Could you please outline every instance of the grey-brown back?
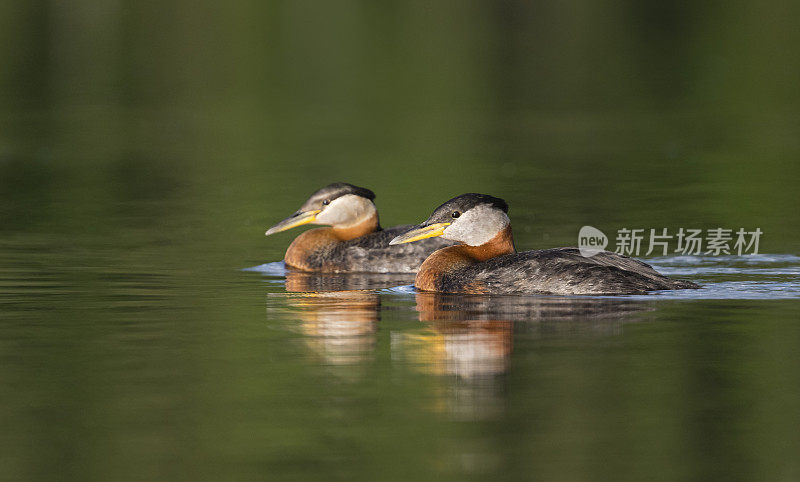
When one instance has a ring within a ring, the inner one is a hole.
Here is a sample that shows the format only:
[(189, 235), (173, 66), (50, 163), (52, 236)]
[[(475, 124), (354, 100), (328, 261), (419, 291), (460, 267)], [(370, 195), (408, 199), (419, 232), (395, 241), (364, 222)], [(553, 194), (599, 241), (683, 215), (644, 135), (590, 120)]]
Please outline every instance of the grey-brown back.
[(454, 244), (441, 238), (431, 238), (412, 243), (389, 246), (389, 242), (396, 237), (412, 229), (414, 225), (402, 225), (389, 228), (350, 240), (326, 247), (309, 254), (308, 261), (310, 268), (314, 270), (321, 270), (347, 272), (400, 273), (416, 273), (422, 263), (430, 254), (439, 249)]
[(479, 289), (486, 293), (500, 294), (525, 293), (580, 294), (634, 294), (657, 290), (699, 288), (696, 284), (686, 281), (673, 279), (660, 274), (647, 264), (628, 257), (605, 251), (588, 258), (581, 255), (577, 248), (555, 248), (523, 252), (501, 256), (443, 275), (437, 282), (437, 288), (444, 292), (466, 292)]

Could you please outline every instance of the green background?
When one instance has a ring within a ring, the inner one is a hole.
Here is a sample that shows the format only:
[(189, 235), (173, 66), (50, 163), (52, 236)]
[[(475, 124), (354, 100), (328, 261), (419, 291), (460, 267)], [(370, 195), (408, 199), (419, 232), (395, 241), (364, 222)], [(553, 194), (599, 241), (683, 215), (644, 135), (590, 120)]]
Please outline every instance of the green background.
[[(344, 364), (323, 356), (336, 339), (297, 328), (305, 316), (347, 315), (350, 305), (301, 305), (281, 286), (237, 269), (280, 259), (294, 232), (263, 238), (264, 229), (294, 211), (310, 193), (329, 182), (344, 181), (372, 188), (385, 226), (422, 221), (436, 205), (463, 192), (485, 192), (508, 200), (518, 249), (574, 245), (579, 227), (592, 224), (612, 236), (618, 228), (762, 228), (761, 253), (800, 253), (797, 183), (800, 178), (800, 4), (788, 1), (464, 1), (332, 2), (90, 1), (0, 1), (0, 473), (10, 479), (111, 480), (296, 477), (429, 478), (499, 475), (553, 479), (797, 479), (800, 475), (797, 301), (653, 301), (641, 323), (577, 321), (563, 325), (513, 318), (513, 350), (501, 375), (465, 380), (433, 362), (404, 359), (400, 339), (443, 336), (449, 329), (420, 322), (413, 293), (380, 293), (375, 311), (380, 320)], [(747, 272), (705, 282), (751, 280)]]

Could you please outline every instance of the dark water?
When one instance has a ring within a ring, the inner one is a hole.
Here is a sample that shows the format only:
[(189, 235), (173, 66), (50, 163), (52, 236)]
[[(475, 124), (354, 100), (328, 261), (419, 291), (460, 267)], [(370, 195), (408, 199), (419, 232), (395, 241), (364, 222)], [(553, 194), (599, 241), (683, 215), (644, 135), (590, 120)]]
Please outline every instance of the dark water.
[[(347, 478), (448, 477), (500, 475), (567, 479), (604, 477), (655, 478), (793, 479), (798, 473), (800, 406), (800, 324), (800, 259), (790, 255), (762, 255), (748, 259), (671, 257), (654, 260), (660, 271), (701, 282), (703, 290), (634, 297), (471, 297), (414, 293), (407, 275), (312, 275), (285, 271), (279, 262), (243, 272), (247, 242), (227, 241), (230, 251), (211, 244), (191, 220), (153, 225), (142, 219), (108, 233), (100, 217), (72, 230), (22, 230), (3, 235), (0, 263), (0, 374), (3, 470), (17, 478), (260, 478), (274, 475)], [(283, 240), (261, 240), (262, 224), (246, 228), (271, 259), (280, 258)], [(114, 209), (149, 209), (147, 201), (113, 204)]]
[[(549, 480), (799, 480), (800, 474), (800, 212), (798, 205), (800, 115), (797, 8), (784, 2), (633, 2), (610, 4), (582, 1), (548, 5), (531, 2), (479, 2), (314, 3), (120, 2), (7, 2), (0, 6), (0, 361), (0, 478), (4, 480), (389, 479), (531, 478)], [(518, 249), (576, 245), (579, 227), (590, 224), (610, 234), (621, 228), (759, 228), (764, 232), (758, 256), (668, 256), (649, 259), (663, 273), (700, 282), (702, 290), (633, 297), (462, 297), (415, 293), (408, 276), (311, 276), (285, 271), (278, 262), (295, 232), (263, 238), (265, 228), (294, 211), (312, 190), (337, 180), (373, 188), (384, 226), (422, 221), (438, 203), (464, 192), (486, 192), (508, 200)]]

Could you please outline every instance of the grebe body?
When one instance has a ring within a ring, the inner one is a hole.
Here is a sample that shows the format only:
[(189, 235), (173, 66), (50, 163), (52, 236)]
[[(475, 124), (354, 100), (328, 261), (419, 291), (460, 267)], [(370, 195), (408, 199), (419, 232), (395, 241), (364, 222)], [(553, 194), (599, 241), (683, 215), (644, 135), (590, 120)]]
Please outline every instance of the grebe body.
[(443, 239), (430, 239), (416, 245), (390, 246), (389, 242), (397, 236), (411, 229), (412, 225), (404, 225), (386, 229), (381, 229), (377, 209), (373, 201), (375, 196), (371, 190), (344, 183), (333, 183), (315, 192), (296, 213), (275, 225), (265, 233), (269, 235), (306, 224), (319, 224), (328, 226), (307, 231), (299, 235), (290, 245), (285, 254), (284, 261), (288, 267), (304, 271), (331, 272), (416, 273), (424, 260), (436, 250), (453, 243)]
[(534, 294), (597, 295), (640, 294), (658, 290), (699, 288), (695, 283), (663, 276), (647, 264), (629, 257), (606, 251), (600, 252), (590, 257), (584, 257), (577, 248), (558, 248), (520, 252), (515, 250), (506, 201), (490, 196), (472, 193), (456, 197), (436, 209), (430, 218), (416, 228), (392, 240), (393, 245), (403, 244), (435, 237), (441, 237), (461, 244), (438, 250), (425, 260), (416, 276), (415, 287), (421, 290), (449, 293), (502, 294), (525, 293)]

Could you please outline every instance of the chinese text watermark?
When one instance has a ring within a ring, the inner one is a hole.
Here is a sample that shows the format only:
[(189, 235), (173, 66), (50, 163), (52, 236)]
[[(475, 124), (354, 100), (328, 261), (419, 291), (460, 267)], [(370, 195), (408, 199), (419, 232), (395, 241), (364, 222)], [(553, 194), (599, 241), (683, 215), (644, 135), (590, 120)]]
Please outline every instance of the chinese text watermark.
[[(729, 255), (758, 254), (760, 237), (763, 233), (758, 227), (751, 231), (740, 228), (738, 230), (722, 228), (704, 229), (679, 228), (677, 232), (670, 233), (667, 228), (655, 229), (634, 229), (622, 228), (617, 231), (614, 253), (631, 256), (648, 255), (666, 256), (671, 253), (677, 253), (681, 255)], [(578, 242), (579, 250), (583, 256), (590, 257), (606, 249), (609, 243), (608, 237), (601, 231), (591, 226), (584, 226), (579, 230)]]

